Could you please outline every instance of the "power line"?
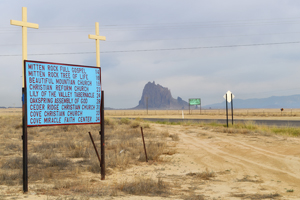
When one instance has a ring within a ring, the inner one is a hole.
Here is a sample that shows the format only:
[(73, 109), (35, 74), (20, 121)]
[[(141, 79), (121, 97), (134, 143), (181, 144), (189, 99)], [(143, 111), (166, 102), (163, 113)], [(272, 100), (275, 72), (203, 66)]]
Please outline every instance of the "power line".
[[(128, 50), (108, 51), (103, 51), (100, 53), (121, 53), (140, 52), (145, 52), (164, 51), (168, 51), (187, 50), (194, 50), (205, 49), (224, 48), (244, 47), (263, 46), (279, 45), (290, 44), (299, 44), (300, 42), (300, 41), (296, 41), (292, 42), (288, 42), (268, 43), (261, 43), (253, 44), (233, 45), (229, 45), (217, 46), (191, 47), (175, 48), (171, 48), (151, 49), (144, 49), (132, 50)], [(96, 52), (72, 52), (70, 53), (46, 53), (30, 54), (27, 55), (34, 55), (38, 56), (45, 55), (63, 55), (82, 54), (91, 54)], [(12, 55), (0, 55), (0, 57), (17, 56), (21, 56), (21, 54), (17, 55)]]
[[(264, 35), (276, 35), (295, 34), (299, 34), (300, 32), (284, 32), (280, 33), (275, 33), (257, 34), (250, 34), (232, 35), (221, 35), (211, 36), (197, 37), (193, 37), (187, 38), (189, 37), (183, 38), (177, 38), (159, 39), (150, 39), (132, 40), (121, 40), (107, 41), (104, 43), (110, 43), (110, 42), (114, 43), (119, 42), (131, 42), (150, 41), (161, 41), (180, 40), (187, 40), (198, 39), (215, 38), (219, 38), (238, 37), (259, 36)], [(28, 44), (28, 46), (47, 45), (51, 45), (70, 44), (74, 45), (75, 44), (91, 44), (91, 42), (65, 42), (61, 43), (48, 43), (32, 44)], [(20, 46), (23, 44), (0, 44), (0, 46)]]
[(297, 42), (290, 42), (274, 43), (270, 43), (252, 44), (236, 45), (232, 45), (216, 46), (198, 47), (194, 47), (178, 48), (174, 48), (156, 49), (148, 49), (136, 50), (118, 51), (113, 51), (101, 52), (104, 53), (113, 53), (138, 52), (156, 51), (165, 51), (182, 50), (189, 50), (206, 49), (221, 48), (225, 48), (242, 47), (260, 46), (278, 45), (289, 44), (296, 44), (300, 43), (300, 41), (295, 41)]
[[(166, 23), (144, 24), (120, 25), (101, 25), (101, 31), (117, 31), (124, 30), (122, 31), (135, 30), (142, 30), (159, 29), (194, 28), (198, 28), (218, 26), (219, 27), (247, 26), (268, 25), (279, 25), (283, 23), (288, 24), (296, 24), (300, 23), (300, 18), (279, 18), (275, 19), (268, 19), (246, 20), (242, 20), (220, 21), (196, 22), (170, 23)], [(69, 32), (73, 31), (80, 32), (87, 31), (93, 28), (93, 26), (63, 26), (45, 27), (41, 26), (39, 32), (53, 32), (51, 31), (60, 32)], [(2, 27), (0, 32), (14, 32), (18, 30), (9, 28), (4, 28)], [(83, 28), (88, 30), (77, 30)], [(32, 32), (35, 33), (37, 32)]]
[[(179, 22), (171, 23), (173, 22), (157, 23), (153, 23), (133, 24), (102, 24), (99, 26), (104, 27), (128, 27), (149, 26), (156, 26), (177, 25), (189, 25), (206, 24), (210, 24), (239, 23), (246, 23), (244, 22), (251, 23), (260, 23), (285, 22), (295, 22), (300, 20), (300, 17), (297, 17), (293, 18), (282, 18), (262, 19), (244, 19), (226, 20), (228, 21), (222, 20), (207, 21), (189, 22)], [(87, 26), (82, 26), (78, 25), (80, 26), (54, 26), (42, 27), (40, 28), (52, 29), (56, 28), (57, 29), (62, 29), (69, 28), (67, 29), (74, 28), (94, 28), (94, 26), (93, 25)], [(2, 30), (11, 28), (8, 26), (6, 27), (1, 27)]]

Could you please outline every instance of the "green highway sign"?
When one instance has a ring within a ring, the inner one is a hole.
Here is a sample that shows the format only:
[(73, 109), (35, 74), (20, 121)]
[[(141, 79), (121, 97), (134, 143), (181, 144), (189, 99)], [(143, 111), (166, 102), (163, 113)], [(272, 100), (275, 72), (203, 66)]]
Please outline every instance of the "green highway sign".
[(201, 105), (201, 99), (199, 98), (195, 99), (189, 99), (189, 105)]

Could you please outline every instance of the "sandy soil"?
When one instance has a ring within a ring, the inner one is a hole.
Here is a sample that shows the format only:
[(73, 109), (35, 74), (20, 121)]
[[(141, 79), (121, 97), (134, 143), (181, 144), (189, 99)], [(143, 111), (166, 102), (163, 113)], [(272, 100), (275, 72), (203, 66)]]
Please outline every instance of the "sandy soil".
[(217, 176), (199, 187), (199, 192), (203, 194), (210, 199), (216, 198), (225, 199), (241, 199), (230, 197), (230, 196), (242, 194), (273, 194), (278, 193), (285, 199), (300, 199), (300, 151), (298, 147), (300, 140), (297, 138), (287, 138), (280, 136), (264, 136), (252, 134), (237, 134), (217, 133), (209, 131), (181, 127), (181, 129), (172, 128), (169, 132), (177, 132), (181, 139), (178, 146), (178, 154), (174, 154), (174, 161), (180, 163), (181, 169), (183, 173), (190, 172), (198, 172), (205, 169), (216, 172)]
[[(276, 194), (280, 195), (279, 199), (300, 199), (300, 157), (299, 138), (288, 138), (280, 136), (276, 136), (252, 134), (236, 134), (218, 133), (197, 127), (172, 126), (156, 125), (156, 129), (168, 129), (170, 134), (178, 134), (180, 138), (176, 147), (177, 153), (170, 156), (165, 156), (170, 162), (162, 163), (158, 165), (145, 165), (141, 170), (140, 166), (128, 170), (127, 173), (133, 173), (137, 175), (146, 175), (154, 177), (160, 177), (169, 182), (175, 184), (173, 192), (178, 199), (178, 194), (186, 195), (195, 194), (201, 194), (205, 196), (205, 199), (242, 199), (248, 197), (259, 199), (266, 199), (267, 195)], [(200, 173), (205, 171), (214, 172), (216, 176), (210, 180), (202, 180), (192, 176), (188, 176), (189, 173)]]
[[(107, 177), (104, 183), (110, 185), (120, 181), (132, 179), (135, 177), (150, 177), (155, 179), (160, 178), (170, 185), (171, 190), (170, 194), (165, 197), (159, 197), (135, 196), (125, 195), (113, 197), (105, 197), (101, 199), (188, 199), (200, 195), (204, 195), (204, 199), (231, 199), (300, 199), (300, 138), (295, 138), (271, 135), (260, 135), (255, 133), (241, 134), (237, 133), (231, 134), (215, 132), (202, 127), (190, 126), (171, 126), (167, 125), (151, 124), (151, 128), (154, 128), (160, 131), (167, 129), (170, 134), (178, 134), (180, 141), (167, 141), (170, 148), (169, 152), (165, 152), (161, 162), (155, 162), (143, 163), (123, 171), (117, 171)], [(20, 190), (11, 196), (13, 199), (55, 199), (58, 197), (39, 196), (32, 192), (23, 195)], [(216, 175), (208, 180), (197, 177), (196, 173), (201, 173), (206, 172)], [(99, 178), (90, 178), (97, 184), (103, 183)], [(147, 137), (147, 131), (144, 136)]]

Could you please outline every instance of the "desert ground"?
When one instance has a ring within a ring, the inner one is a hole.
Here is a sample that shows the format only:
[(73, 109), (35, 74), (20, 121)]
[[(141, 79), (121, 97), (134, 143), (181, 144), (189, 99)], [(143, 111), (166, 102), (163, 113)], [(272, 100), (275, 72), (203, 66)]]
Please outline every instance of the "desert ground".
[[(221, 125), (211, 124), (183, 124), (153, 123), (144, 121), (140, 119), (130, 120), (125, 117), (132, 116), (139, 117), (143, 114), (128, 114), (124, 116), (106, 113), (105, 125), (106, 129), (106, 166), (107, 172), (105, 180), (100, 180), (100, 170), (97, 158), (87, 133), (91, 131), (98, 147), (99, 143), (98, 125), (44, 127), (30, 128), (28, 133), (29, 157), (29, 193), (22, 193), (22, 168), (21, 111), (17, 109), (0, 109), (0, 123), (1, 127), (0, 142), (0, 199), (118, 199), (180, 199), (189, 200), (210, 199), (300, 199), (300, 137), (300, 129), (292, 129), (293, 133), (269, 131), (277, 128), (258, 127), (253, 124), (234, 126), (227, 128)], [(145, 162), (145, 158), (140, 130), (143, 126), (149, 162)], [(295, 116), (268, 115), (258, 117), (270, 117), (274, 118), (289, 117), (297, 120), (298, 115), (295, 111)], [(167, 117), (170, 113), (160, 115)], [(264, 109), (264, 114), (269, 113)]]

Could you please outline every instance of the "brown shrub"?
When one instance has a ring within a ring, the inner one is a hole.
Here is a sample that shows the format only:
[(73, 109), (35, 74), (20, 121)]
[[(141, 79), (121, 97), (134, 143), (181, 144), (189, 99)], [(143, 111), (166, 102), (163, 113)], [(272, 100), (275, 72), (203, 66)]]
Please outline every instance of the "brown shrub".
[(22, 175), (21, 171), (17, 171), (19, 172), (1, 172), (0, 175), (0, 182), (3, 184), (12, 186), (13, 185), (21, 184), (22, 176)]
[(127, 181), (122, 183), (117, 186), (117, 188), (123, 192), (134, 195), (152, 195), (157, 196), (168, 195), (169, 193), (169, 188), (167, 184), (160, 179), (159, 179), (156, 181), (152, 179), (148, 178), (140, 177), (138, 179), (137, 177), (134, 181), (128, 182)]
[(207, 169), (205, 172), (197, 173), (189, 173), (185, 175), (190, 176), (192, 176), (196, 178), (198, 178), (204, 180), (210, 180), (212, 178), (216, 177), (216, 176), (215, 172), (211, 171), (210, 173)]

